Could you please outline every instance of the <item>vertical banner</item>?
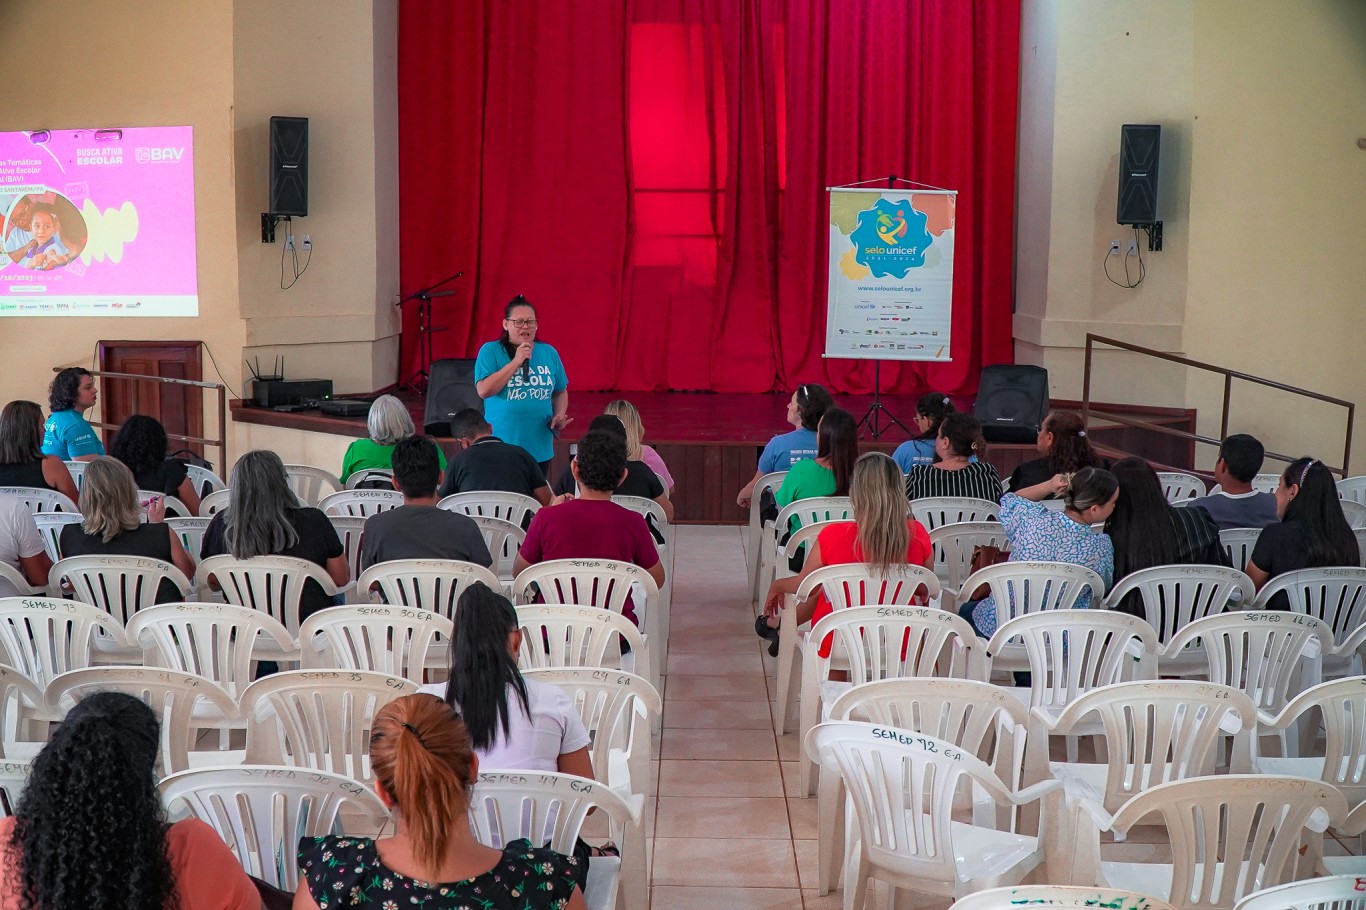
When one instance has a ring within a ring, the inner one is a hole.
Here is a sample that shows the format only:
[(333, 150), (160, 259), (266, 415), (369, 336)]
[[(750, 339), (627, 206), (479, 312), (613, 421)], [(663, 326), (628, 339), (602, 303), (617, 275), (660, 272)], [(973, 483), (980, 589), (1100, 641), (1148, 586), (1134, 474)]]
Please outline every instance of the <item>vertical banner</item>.
[(830, 198), (829, 241), (829, 279), (825, 357), (845, 359), (907, 360), (950, 362), (956, 191), (926, 189), (828, 188)]

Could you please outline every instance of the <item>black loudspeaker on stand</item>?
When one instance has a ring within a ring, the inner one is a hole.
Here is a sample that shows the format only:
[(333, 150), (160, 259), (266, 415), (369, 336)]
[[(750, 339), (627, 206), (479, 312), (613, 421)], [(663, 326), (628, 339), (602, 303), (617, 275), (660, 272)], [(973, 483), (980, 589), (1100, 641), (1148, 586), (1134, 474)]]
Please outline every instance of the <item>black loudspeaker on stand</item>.
[(981, 424), (986, 441), (1002, 443), (1033, 443), (1049, 410), (1048, 373), (1042, 367), (1023, 365), (996, 365), (986, 367), (982, 370), (978, 395), (974, 408), (974, 414)]
[(426, 394), (424, 416), (424, 433), (435, 436), (450, 436), (450, 421), (455, 414), (467, 408), (474, 408), (483, 414), (483, 402), (476, 392), (474, 377), (475, 359), (441, 359), (431, 364), (431, 373)]

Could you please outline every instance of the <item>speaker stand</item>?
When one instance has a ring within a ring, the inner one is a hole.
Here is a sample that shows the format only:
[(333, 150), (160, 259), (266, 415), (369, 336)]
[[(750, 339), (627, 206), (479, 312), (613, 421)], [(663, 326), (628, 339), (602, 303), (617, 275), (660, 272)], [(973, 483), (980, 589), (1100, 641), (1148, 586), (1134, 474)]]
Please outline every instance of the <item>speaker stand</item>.
[(417, 370), (407, 379), (398, 384), (398, 388), (407, 389), (420, 394), (425, 393), (430, 380), (430, 368), (433, 362), (433, 355), (431, 335), (436, 332), (447, 331), (446, 327), (435, 327), (431, 325), (431, 305), (434, 298), (454, 295), (454, 290), (439, 291), (434, 289), (461, 276), (464, 272), (459, 272), (454, 276), (399, 300), (395, 305), (399, 307), (409, 300), (417, 300), (416, 312), (418, 323), (417, 352), (419, 361)]
[[(873, 402), (858, 422), (856, 429), (862, 429), (866, 423), (873, 439), (877, 439), (894, 424), (910, 436), (910, 431), (890, 410), (883, 406), (880, 400), (880, 361), (874, 359), (874, 381)], [(886, 424), (880, 423), (883, 418), (887, 420)]]

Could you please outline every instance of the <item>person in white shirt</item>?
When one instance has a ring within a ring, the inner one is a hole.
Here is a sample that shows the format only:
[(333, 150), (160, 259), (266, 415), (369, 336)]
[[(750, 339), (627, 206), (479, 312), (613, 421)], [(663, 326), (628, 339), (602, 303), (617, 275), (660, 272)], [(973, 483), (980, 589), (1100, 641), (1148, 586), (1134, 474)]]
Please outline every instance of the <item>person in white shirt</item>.
[[(41, 536), (30, 509), (23, 500), (8, 496), (0, 496), (0, 561), (17, 570), (30, 585), (45, 588), (52, 563), (44, 548)], [(0, 578), (0, 596), (13, 596), (18, 593), (9, 582)]]

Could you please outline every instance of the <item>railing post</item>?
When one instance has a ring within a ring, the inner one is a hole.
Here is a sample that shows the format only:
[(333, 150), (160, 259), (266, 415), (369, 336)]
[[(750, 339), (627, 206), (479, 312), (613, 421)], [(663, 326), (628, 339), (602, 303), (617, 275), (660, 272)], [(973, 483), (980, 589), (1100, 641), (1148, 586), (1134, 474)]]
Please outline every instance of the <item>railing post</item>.
[(1089, 405), (1093, 344), (1094, 334), (1087, 333), (1084, 357), (1083, 392), (1082, 397), (1082, 414), (1083, 426), (1089, 428)]
[(1232, 375), (1229, 373), (1224, 373), (1224, 387), (1219, 438), (1222, 440), (1228, 438), (1230, 403), (1231, 405), (1231, 393)]

